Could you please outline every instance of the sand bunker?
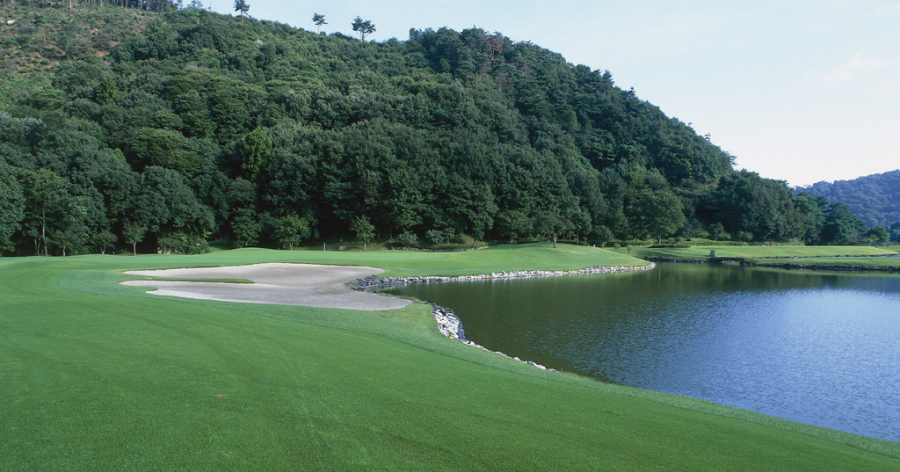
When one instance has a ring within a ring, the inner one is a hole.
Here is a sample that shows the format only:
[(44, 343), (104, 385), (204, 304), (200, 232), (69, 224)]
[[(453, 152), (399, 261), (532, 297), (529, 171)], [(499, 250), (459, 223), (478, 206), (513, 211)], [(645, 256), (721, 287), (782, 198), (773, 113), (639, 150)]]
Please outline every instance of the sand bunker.
[(189, 298), (248, 303), (292, 305), (331, 308), (343, 308), (363, 310), (381, 310), (401, 308), (409, 304), (408, 300), (356, 291), (345, 286), (346, 282), (383, 272), (384, 270), (370, 267), (330, 266), (303, 264), (270, 263), (245, 266), (155, 270), (125, 272), (130, 275), (181, 278), (228, 278), (253, 280), (255, 284), (137, 280), (122, 282), (122, 285), (152, 287), (158, 288), (152, 294)]

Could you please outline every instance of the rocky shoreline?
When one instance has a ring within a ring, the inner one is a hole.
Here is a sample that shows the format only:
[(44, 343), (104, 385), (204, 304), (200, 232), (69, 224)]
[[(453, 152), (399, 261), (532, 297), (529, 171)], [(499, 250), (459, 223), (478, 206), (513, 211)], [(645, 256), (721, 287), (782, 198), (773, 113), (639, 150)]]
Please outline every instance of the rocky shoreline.
[[(512, 271), (478, 275), (464, 276), (424, 276), (379, 278), (372, 276), (348, 282), (348, 286), (354, 289), (367, 292), (378, 293), (378, 289), (413, 283), (427, 283), (463, 281), (545, 277), (554, 277), (574, 275), (591, 275), (641, 271), (656, 268), (655, 264), (651, 262), (649, 266), (615, 267), (595, 267), (577, 270), (565, 271)], [(464, 331), (460, 320), (451, 309), (431, 303), (432, 313), (442, 335), (459, 341), (467, 345), (488, 351), (489, 349), (465, 338)], [(493, 351), (494, 353), (543, 370), (557, 371), (531, 361), (526, 361), (516, 357), (512, 357), (499, 351)]]
[(650, 270), (656, 267), (652, 262), (647, 266), (615, 267), (594, 267), (577, 270), (563, 271), (508, 271), (477, 275), (453, 276), (429, 276), (395, 277), (378, 278), (373, 276), (355, 280), (348, 283), (350, 287), (360, 290), (373, 292), (380, 288), (413, 283), (427, 283), (461, 281), (525, 278), (552, 277), (578, 275), (592, 275)]
[[(445, 337), (449, 337), (457, 340), (469, 346), (487, 351), (491, 351), (485, 347), (465, 338), (461, 322), (451, 309), (432, 304), (432, 313), (438, 325), (438, 329)], [(494, 353), (517, 361), (526, 364), (531, 365), (540, 369), (555, 372), (556, 370), (531, 361), (526, 361), (516, 357), (512, 357), (500, 351), (493, 351)]]

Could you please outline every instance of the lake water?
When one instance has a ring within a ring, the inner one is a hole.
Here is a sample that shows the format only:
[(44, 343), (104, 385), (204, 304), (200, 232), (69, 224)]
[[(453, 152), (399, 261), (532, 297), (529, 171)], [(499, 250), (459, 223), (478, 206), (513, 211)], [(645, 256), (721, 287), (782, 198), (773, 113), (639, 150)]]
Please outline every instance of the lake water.
[(488, 348), (561, 370), (577, 372), (600, 380), (703, 399), (797, 421), (900, 442), (900, 277), (756, 268), (716, 264), (660, 264), (656, 270), (638, 273), (534, 279), (435, 283), (398, 287), (392, 291), (451, 307), (461, 319), (467, 338)]

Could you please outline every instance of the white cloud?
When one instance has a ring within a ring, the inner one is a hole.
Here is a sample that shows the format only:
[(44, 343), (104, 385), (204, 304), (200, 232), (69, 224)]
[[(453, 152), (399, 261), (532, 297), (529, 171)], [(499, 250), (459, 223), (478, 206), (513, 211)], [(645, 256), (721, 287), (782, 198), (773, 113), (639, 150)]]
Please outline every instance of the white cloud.
[(842, 83), (861, 76), (867, 75), (889, 66), (888, 62), (876, 57), (867, 57), (857, 52), (846, 62), (836, 69), (826, 73), (818, 72), (812, 72), (807, 74), (807, 79), (812, 79), (827, 83)]

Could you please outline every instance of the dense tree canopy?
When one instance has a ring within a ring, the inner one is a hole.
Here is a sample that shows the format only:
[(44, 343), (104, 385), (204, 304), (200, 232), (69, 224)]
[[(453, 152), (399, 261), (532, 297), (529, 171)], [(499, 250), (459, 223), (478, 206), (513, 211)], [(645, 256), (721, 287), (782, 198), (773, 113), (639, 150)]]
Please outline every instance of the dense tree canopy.
[(813, 185), (798, 189), (811, 195), (821, 196), (830, 202), (840, 202), (845, 204), (861, 219), (871, 226), (888, 227), (900, 221), (900, 208), (897, 204), (900, 199), (900, 170), (867, 176), (851, 180), (828, 182), (820, 182)]
[[(866, 239), (866, 232), (847, 220), (842, 208), (810, 196), (791, 192), (785, 183), (733, 170), (733, 157), (654, 106), (615, 86), (611, 73), (573, 65), (556, 53), (479, 29), (411, 30), (408, 41), (360, 42), (340, 34), (316, 34), (277, 23), (219, 15), (196, 7), (182, 10), (128, 17), (135, 24), (102, 54), (86, 53), (94, 43), (79, 43), (27, 89), (1, 85), (0, 142), (0, 252), (21, 254), (102, 251), (117, 243), (178, 252), (203, 251), (209, 239), (229, 239), (235, 246), (260, 245), (292, 247), (305, 238), (343, 237), (355, 232), (364, 244), (377, 237), (450, 241), (464, 234), (476, 239), (592, 239), (602, 244), (614, 238), (723, 237), (758, 241), (853, 242)], [(15, 48), (38, 41), (45, 28), (19, 29)], [(32, 26), (47, 8), (24, 8), (19, 24)], [(116, 10), (82, 5), (81, 17), (117, 15)], [(360, 19), (361, 36), (375, 31), (372, 22)]]

